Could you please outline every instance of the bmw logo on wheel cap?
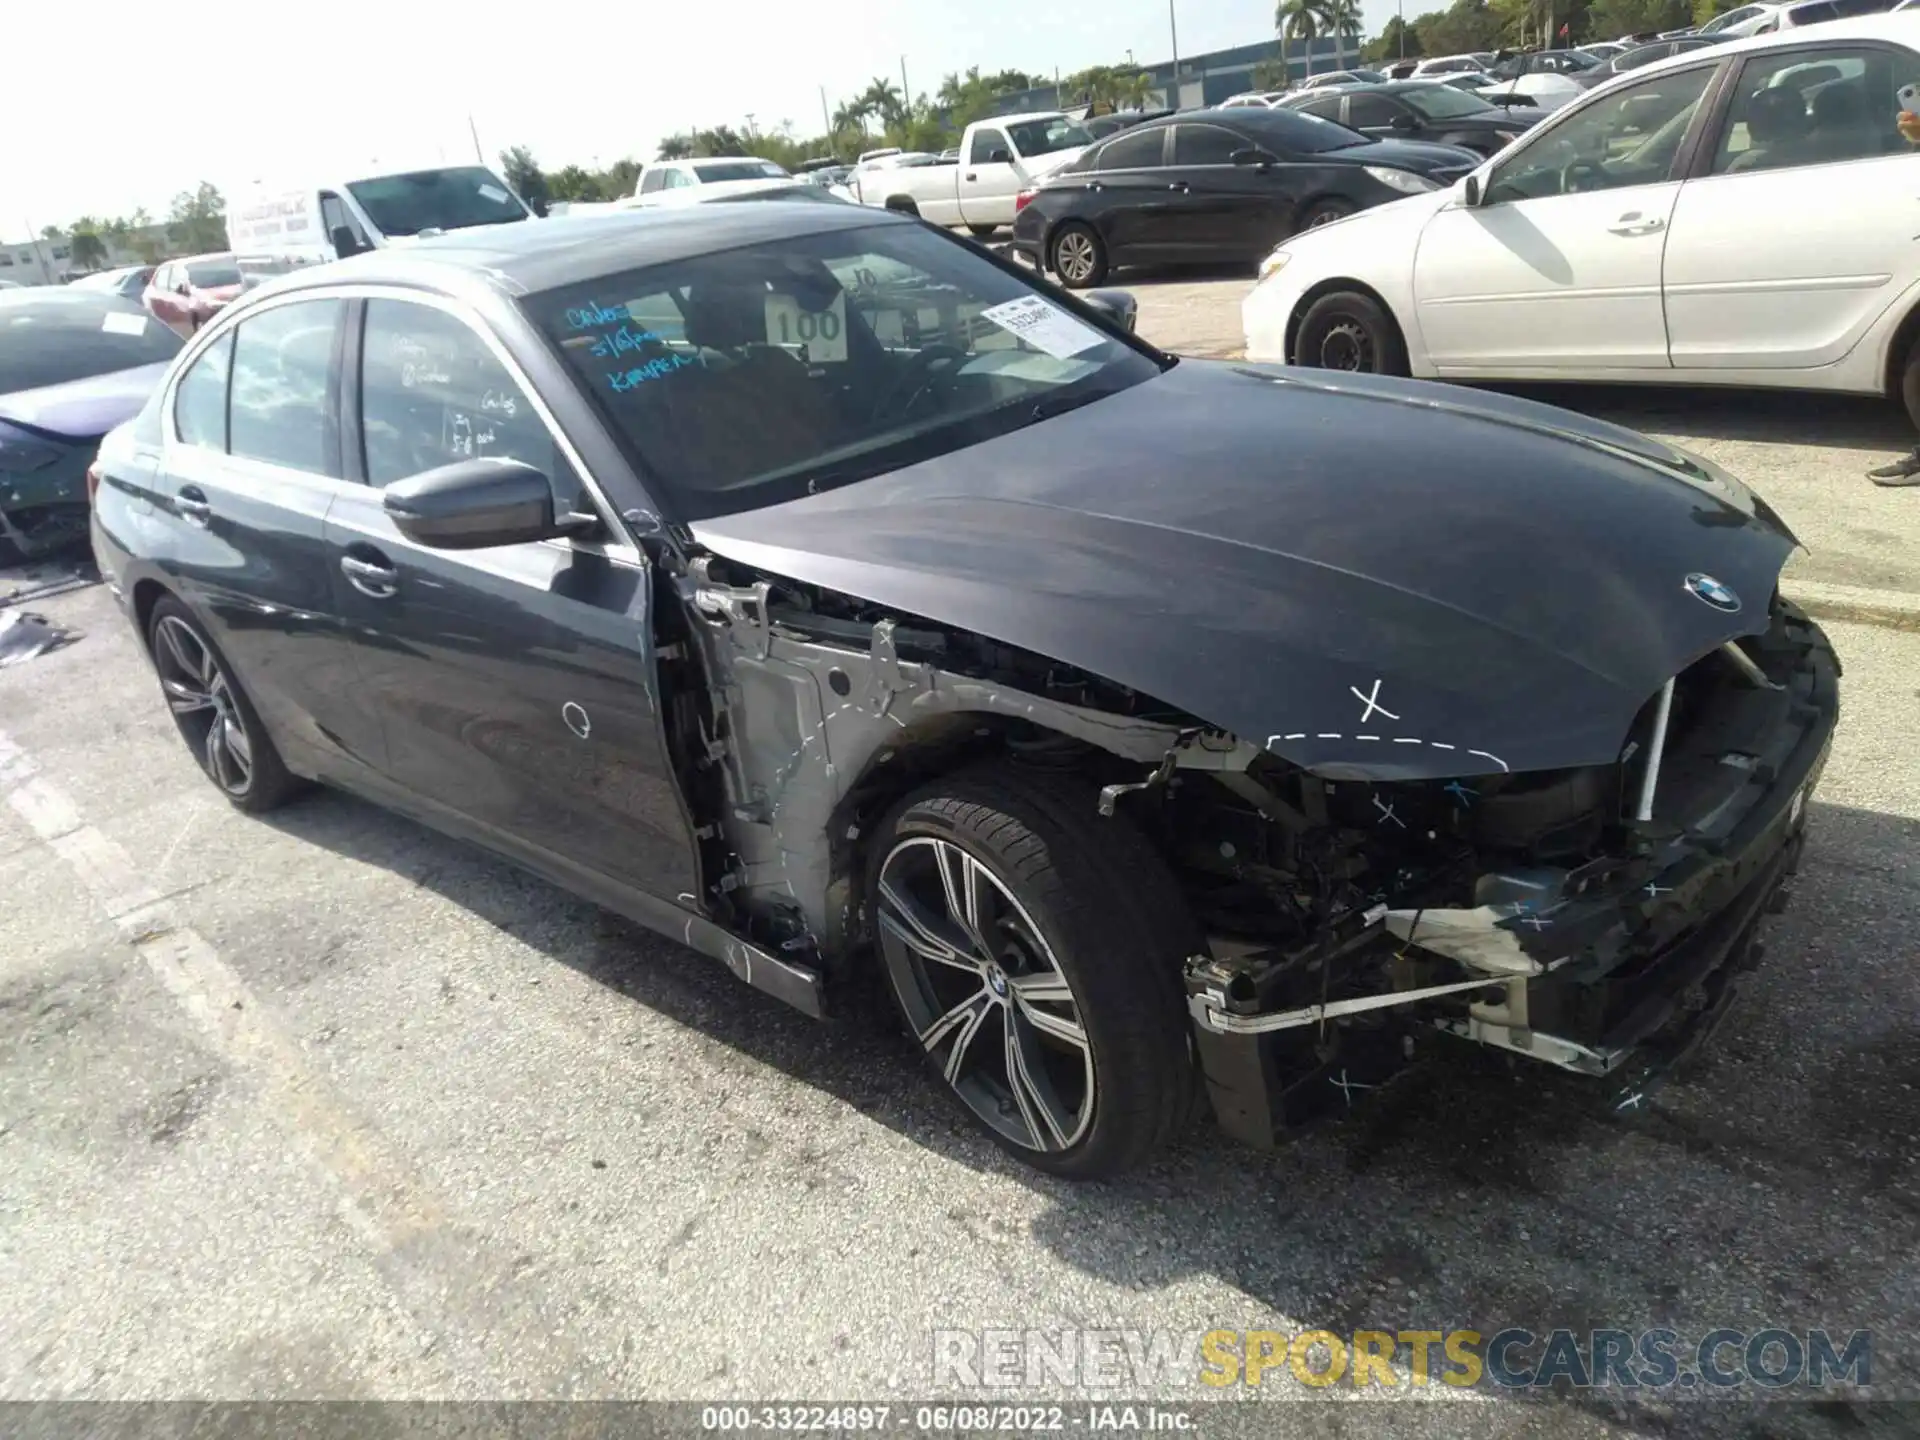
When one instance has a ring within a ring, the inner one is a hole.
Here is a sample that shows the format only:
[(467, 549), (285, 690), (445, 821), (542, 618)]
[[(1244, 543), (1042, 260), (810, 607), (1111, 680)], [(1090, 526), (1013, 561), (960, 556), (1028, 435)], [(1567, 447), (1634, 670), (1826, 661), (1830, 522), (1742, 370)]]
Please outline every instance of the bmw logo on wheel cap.
[(1685, 590), (1703, 602), (1718, 610), (1731, 613), (1741, 609), (1741, 599), (1731, 588), (1712, 576), (1697, 572), (1688, 574), (1684, 582)]

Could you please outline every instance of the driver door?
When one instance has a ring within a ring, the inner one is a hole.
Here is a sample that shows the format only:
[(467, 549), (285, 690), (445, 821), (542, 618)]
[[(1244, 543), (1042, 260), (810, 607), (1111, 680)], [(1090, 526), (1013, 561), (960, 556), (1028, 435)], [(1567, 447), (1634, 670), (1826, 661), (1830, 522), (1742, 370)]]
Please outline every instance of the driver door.
[(1435, 214), (1422, 235), (1413, 272), (1420, 334), (1440, 375), (1520, 375), (1565, 369), (1633, 371), (1670, 368), (1661, 286), (1666, 233), (1680, 188), (1680, 160), (1693, 135), (1716, 64), (1709, 62), (1619, 89), (1521, 141), (1486, 174), (1482, 204), (1474, 209), (1452, 202)]

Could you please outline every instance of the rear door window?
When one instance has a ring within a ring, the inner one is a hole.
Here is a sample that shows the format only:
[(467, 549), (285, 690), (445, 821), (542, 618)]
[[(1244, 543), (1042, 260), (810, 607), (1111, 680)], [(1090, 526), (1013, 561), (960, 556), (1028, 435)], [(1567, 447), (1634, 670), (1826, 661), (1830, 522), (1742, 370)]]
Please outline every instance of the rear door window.
[(231, 330), (194, 360), (177, 385), (174, 398), (175, 427), (181, 443), (222, 451), (228, 449), (228, 395), (235, 332)]
[(1104, 143), (1099, 152), (1095, 168), (1101, 172), (1158, 167), (1162, 165), (1166, 131), (1160, 126), (1121, 134)]

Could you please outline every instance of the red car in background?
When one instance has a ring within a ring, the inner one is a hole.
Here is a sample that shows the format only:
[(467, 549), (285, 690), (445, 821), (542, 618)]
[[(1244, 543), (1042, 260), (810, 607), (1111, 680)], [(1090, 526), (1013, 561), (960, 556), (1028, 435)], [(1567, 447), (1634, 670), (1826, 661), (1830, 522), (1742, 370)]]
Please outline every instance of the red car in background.
[(243, 278), (232, 254), (209, 254), (164, 262), (156, 269), (141, 298), (147, 311), (183, 336), (190, 336), (242, 292)]

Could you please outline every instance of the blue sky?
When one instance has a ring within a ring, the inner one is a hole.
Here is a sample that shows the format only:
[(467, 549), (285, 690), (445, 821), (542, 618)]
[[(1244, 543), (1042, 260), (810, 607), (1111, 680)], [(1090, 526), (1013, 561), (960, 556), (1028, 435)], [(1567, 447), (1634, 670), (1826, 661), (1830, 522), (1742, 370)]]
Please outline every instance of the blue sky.
[[(1100, 0), (1099, 4), (996, 0), (820, 0), (804, 5), (757, 0), (612, 5), (605, 0), (541, 0), (531, 5), (479, 0), (456, 6), (417, 0), (340, 0), (286, 9), (251, 0), (207, 0), (159, 9), (127, 0), (97, 0), (81, 16), (63, 7), (22, 3), (6, 23), (9, 112), (15, 133), (0, 151), (0, 235), (144, 206), (159, 216), (173, 194), (206, 179), (229, 190), (236, 181), (342, 178), (367, 166), (470, 161), (469, 112), (489, 162), (508, 144), (527, 144), (545, 166), (649, 156), (659, 136), (693, 125), (793, 122), (805, 134), (821, 128), (820, 86), (832, 103), (905, 66), (914, 91), (933, 90), (942, 74), (971, 66), (1069, 71), (1097, 63), (1164, 60), (1169, 52), (1168, 0)], [(1182, 55), (1249, 42), (1270, 34), (1273, 0), (1174, 0)], [(1369, 34), (1395, 12), (1388, 0), (1371, 0)]]

